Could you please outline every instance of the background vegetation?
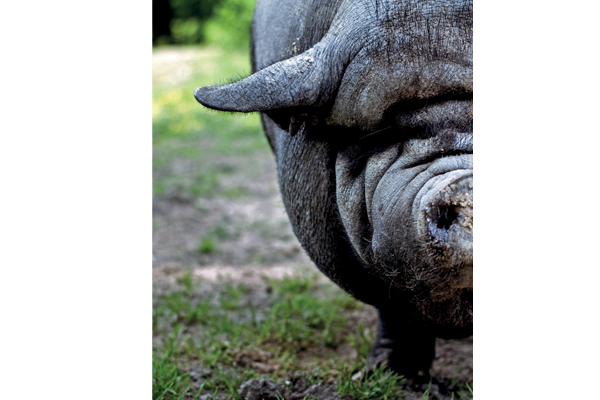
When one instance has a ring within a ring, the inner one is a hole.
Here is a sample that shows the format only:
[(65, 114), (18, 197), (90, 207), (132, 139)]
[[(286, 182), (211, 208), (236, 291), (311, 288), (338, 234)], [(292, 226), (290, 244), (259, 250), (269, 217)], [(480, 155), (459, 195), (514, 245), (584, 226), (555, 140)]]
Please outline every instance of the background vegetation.
[(250, 27), (254, 8), (255, 0), (153, 0), (153, 45), (176, 44), (216, 44), (227, 47), (248, 48)]

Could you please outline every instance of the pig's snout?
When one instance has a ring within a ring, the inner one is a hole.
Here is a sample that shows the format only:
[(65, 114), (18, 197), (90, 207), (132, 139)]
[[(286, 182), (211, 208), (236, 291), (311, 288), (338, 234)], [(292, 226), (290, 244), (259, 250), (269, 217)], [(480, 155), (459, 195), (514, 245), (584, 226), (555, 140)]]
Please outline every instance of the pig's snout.
[(436, 264), (442, 268), (452, 270), (456, 275), (455, 287), (472, 287), (473, 243), (473, 181), (472, 170), (456, 170), (433, 178), (426, 186), (425, 193), (421, 198), (419, 204), (419, 218), (418, 222), (420, 241), (425, 247), (427, 256)]

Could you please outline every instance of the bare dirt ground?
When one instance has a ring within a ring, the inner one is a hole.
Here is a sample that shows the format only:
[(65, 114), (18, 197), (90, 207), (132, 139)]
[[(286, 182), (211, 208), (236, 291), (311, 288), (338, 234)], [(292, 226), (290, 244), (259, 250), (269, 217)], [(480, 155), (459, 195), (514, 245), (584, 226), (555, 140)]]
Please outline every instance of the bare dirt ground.
[[(268, 153), (252, 159), (250, 165), (244, 164), (248, 159), (229, 160), (230, 168), (238, 173), (222, 175), (220, 184), (224, 187), (234, 187), (243, 189), (245, 195), (231, 198), (221, 197), (213, 198), (195, 197), (177, 192), (173, 192), (153, 200), (153, 258), (155, 267), (167, 264), (180, 264), (194, 268), (203, 268), (232, 266), (242, 268), (251, 265), (265, 267), (280, 266), (313, 265), (302, 250), (290, 227), (279, 193), (273, 157)], [(202, 253), (198, 248), (202, 238), (210, 237), (213, 233), (216, 250)]]

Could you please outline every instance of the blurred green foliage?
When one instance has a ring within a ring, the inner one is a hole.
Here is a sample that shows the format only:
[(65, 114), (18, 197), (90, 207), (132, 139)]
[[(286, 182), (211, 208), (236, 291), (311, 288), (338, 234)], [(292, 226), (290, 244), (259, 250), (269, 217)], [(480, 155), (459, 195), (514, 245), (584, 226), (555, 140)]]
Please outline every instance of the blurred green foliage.
[(174, 44), (196, 44), (200, 43), (213, 44), (225, 47), (249, 48), (249, 36), (255, 0), (153, 0), (153, 45)]

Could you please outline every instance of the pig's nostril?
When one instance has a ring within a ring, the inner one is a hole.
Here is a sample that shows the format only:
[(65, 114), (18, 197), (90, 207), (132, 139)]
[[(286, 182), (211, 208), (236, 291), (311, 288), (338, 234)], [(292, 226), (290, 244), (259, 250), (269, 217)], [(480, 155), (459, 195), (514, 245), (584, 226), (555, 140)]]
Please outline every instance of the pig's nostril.
[(456, 219), (458, 215), (456, 208), (456, 206), (452, 205), (439, 206), (439, 215), (437, 225), (438, 228), (448, 230)]

